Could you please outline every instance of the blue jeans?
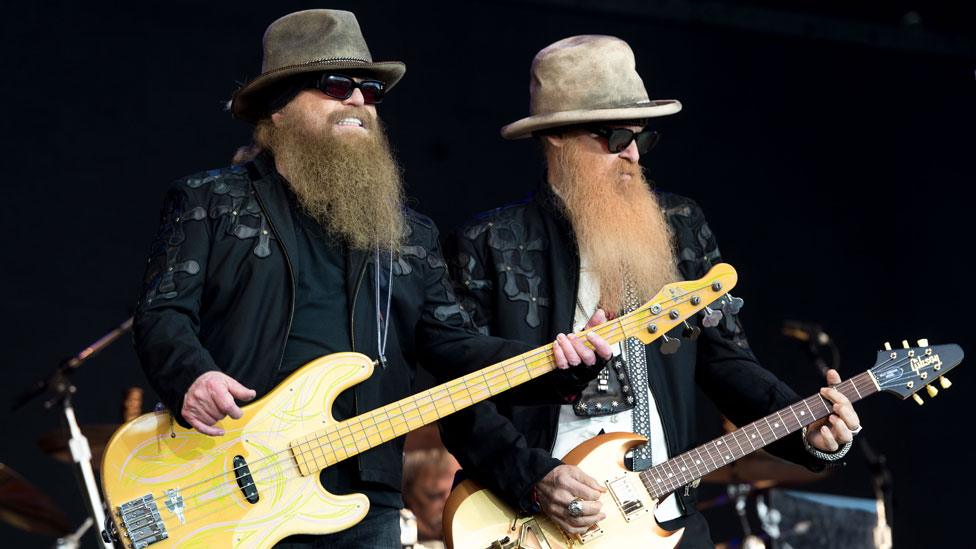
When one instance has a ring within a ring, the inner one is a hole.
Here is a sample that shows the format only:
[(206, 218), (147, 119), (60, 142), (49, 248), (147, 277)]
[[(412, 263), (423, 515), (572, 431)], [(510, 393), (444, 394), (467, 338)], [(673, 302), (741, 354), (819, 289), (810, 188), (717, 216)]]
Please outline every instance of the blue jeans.
[(397, 549), (401, 548), (399, 510), (394, 508), (382, 507), (371, 509), (369, 514), (360, 522), (351, 528), (336, 533), (325, 535), (302, 535), (290, 536), (274, 546), (279, 549), (336, 549), (348, 547), (352, 548), (375, 549)]

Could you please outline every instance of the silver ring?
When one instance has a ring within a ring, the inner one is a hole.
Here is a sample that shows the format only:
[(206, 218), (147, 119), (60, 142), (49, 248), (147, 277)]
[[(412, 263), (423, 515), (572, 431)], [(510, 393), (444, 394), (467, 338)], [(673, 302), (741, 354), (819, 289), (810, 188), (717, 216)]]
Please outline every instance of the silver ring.
[(852, 435), (856, 435), (860, 433), (862, 431), (863, 427), (863, 425), (859, 425), (856, 429), (851, 430)]
[(567, 506), (568, 513), (571, 517), (576, 518), (580, 517), (582, 515), (583, 511), (581, 500), (581, 498), (574, 498)]

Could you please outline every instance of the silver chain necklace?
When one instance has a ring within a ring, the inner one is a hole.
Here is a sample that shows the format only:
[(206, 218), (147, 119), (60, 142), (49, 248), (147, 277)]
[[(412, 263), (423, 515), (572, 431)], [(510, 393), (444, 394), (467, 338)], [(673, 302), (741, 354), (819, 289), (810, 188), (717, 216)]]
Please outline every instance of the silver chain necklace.
[(379, 363), (385, 369), (387, 365), (387, 361), (385, 353), (388, 339), (388, 332), (390, 320), (390, 311), (393, 288), (393, 259), (394, 253), (391, 245), (389, 268), (389, 282), (386, 303), (386, 310), (384, 315), (381, 310), (380, 271), (380, 255), (379, 248), (377, 245), (374, 249), (375, 263), (374, 262), (375, 281), (376, 324), (377, 330), (377, 348), (379, 356)]

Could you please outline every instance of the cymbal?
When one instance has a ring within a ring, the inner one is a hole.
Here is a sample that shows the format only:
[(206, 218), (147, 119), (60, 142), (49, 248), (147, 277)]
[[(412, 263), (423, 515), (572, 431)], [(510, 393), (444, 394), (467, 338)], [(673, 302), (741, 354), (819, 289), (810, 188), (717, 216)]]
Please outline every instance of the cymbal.
[[(92, 460), (97, 470), (101, 462), (103, 450), (114, 433), (120, 426), (116, 424), (90, 424), (81, 426), (82, 433), (88, 440), (92, 455)], [(73, 462), (68, 445), (70, 434), (66, 429), (62, 428), (46, 432), (38, 439), (37, 444), (43, 452), (60, 461), (67, 463)]]
[(0, 520), (24, 531), (61, 537), (70, 533), (67, 517), (51, 499), (13, 470), (0, 462)]
[(771, 455), (764, 451), (757, 451), (741, 459), (720, 468), (702, 477), (702, 482), (722, 484), (751, 484), (760, 489), (767, 488), (778, 485), (791, 485), (808, 483), (823, 479), (826, 473), (814, 473), (804, 467), (781, 459)]

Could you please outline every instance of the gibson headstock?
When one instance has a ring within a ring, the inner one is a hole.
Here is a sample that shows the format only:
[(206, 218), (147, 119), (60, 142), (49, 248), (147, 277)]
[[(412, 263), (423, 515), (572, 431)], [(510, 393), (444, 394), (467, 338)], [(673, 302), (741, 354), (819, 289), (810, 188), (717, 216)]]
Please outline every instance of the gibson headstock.
[(939, 391), (933, 384), (938, 379), (940, 388), (947, 389), (952, 385), (943, 375), (959, 364), (965, 355), (958, 345), (953, 344), (929, 346), (928, 340), (918, 340), (918, 347), (910, 347), (907, 341), (902, 342), (904, 348), (894, 349), (886, 342), (884, 350), (879, 351), (876, 365), (869, 370), (880, 390), (895, 394), (904, 399), (911, 396), (919, 404), (923, 404), (923, 400), (917, 393), (925, 386), (930, 397), (934, 397)]

